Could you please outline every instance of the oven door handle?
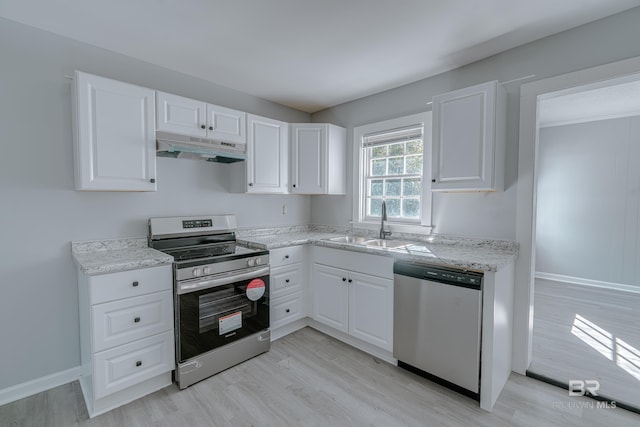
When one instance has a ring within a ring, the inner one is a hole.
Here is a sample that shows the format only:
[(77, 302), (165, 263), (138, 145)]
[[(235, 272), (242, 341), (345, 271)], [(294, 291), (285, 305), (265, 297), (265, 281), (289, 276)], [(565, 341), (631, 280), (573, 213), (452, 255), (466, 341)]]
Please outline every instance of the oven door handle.
[(269, 266), (257, 268), (246, 270), (239, 274), (235, 272), (229, 273), (209, 279), (184, 282), (178, 284), (177, 294), (179, 295), (196, 291), (229, 284), (253, 278), (264, 276), (269, 274), (270, 270)]

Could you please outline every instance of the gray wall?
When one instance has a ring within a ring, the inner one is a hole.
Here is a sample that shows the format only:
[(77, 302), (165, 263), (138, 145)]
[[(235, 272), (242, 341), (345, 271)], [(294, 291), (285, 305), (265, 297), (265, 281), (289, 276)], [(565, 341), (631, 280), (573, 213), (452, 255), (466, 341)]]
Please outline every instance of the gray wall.
[[(310, 216), (308, 196), (270, 196), (229, 194), (223, 185), (226, 181), (225, 165), (190, 160), (158, 159), (158, 191), (154, 193), (77, 192), (73, 190), (73, 174), (70, 105), (70, 81), (64, 77), (77, 69), (242, 110), (291, 122), (309, 122), (309, 115), (226, 88), (19, 24), (0, 19), (0, 279), (2, 293), (0, 302), (0, 389), (79, 366), (78, 310), (76, 275), (70, 252), (70, 241), (146, 236), (146, 218), (156, 216), (213, 213), (237, 213), (239, 226), (307, 224)], [(282, 204), (288, 207), (288, 215), (282, 215)]]
[(505, 85), (508, 94), (506, 172), (505, 191), (500, 193), (434, 194), (432, 222), (435, 226), (434, 233), (441, 233), (482, 237), (515, 239), (516, 207), (516, 187), (518, 155), (519, 109), (519, 86), (523, 83), (632, 57), (640, 56), (640, 44), (636, 42), (640, 37), (640, 7), (504, 52), (487, 59), (421, 81), (344, 104), (313, 114), (311, 119), (315, 122), (330, 122), (347, 127), (349, 172), (348, 195), (344, 197), (329, 196), (311, 198), (311, 222), (319, 224), (333, 224), (347, 226), (352, 214), (352, 145), (353, 127), (432, 109), (427, 104), (433, 95), (492, 80), (506, 81), (533, 74), (537, 76), (533, 79)]
[(545, 128), (541, 129), (539, 137), (538, 168), (536, 258), (536, 271), (585, 279), (640, 286), (640, 116)]

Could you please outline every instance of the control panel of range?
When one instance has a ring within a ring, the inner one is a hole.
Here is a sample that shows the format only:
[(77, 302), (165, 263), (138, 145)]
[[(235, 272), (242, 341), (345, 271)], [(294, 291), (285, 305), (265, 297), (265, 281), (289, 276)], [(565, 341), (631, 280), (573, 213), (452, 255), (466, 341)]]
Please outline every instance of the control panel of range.
[(178, 268), (176, 273), (177, 275), (176, 279), (179, 281), (200, 278), (206, 276), (232, 272), (238, 270), (269, 266), (269, 255), (262, 254), (254, 256), (201, 265), (181, 268)]

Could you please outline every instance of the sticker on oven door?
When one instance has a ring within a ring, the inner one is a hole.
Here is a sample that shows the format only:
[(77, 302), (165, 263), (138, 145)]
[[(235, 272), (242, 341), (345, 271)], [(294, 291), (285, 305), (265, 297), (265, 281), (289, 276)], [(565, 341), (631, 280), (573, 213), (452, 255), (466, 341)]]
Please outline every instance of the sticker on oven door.
[(219, 318), (218, 322), (219, 324), (219, 335), (224, 335), (228, 333), (241, 328), (242, 326), (242, 313), (243, 312), (239, 311)]
[(265, 282), (261, 279), (252, 279), (247, 286), (246, 291), (247, 297), (252, 301), (256, 301), (264, 295), (266, 286), (265, 287)]

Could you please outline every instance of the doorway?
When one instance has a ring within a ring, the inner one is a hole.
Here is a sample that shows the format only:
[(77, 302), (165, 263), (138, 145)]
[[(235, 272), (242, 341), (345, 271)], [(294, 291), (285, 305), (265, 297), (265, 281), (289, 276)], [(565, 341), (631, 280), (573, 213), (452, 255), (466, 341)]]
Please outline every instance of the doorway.
[(640, 411), (640, 302), (640, 75), (632, 74), (549, 92), (537, 94), (537, 111), (532, 224), (531, 285), (532, 319), (529, 374), (579, 391), (589, 389), (594, 396), (615, 401), (621, 406)]

